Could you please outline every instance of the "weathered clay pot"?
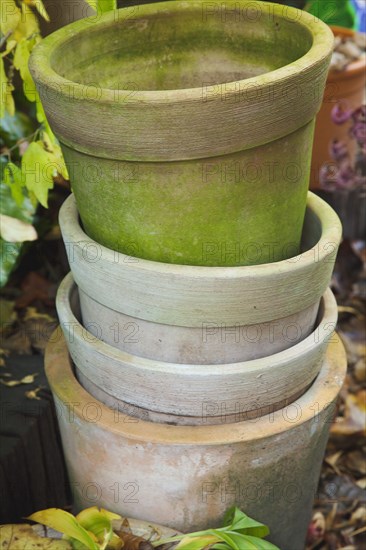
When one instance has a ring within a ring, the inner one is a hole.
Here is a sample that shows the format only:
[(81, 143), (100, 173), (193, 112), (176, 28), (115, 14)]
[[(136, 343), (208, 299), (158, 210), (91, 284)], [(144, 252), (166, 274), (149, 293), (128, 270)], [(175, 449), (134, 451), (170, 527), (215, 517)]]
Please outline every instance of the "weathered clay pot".
[(335, 403), (346, 372), (346, 360), (342, 344), (338, 341), (330, 344), (321, 372), (309, 390), (293, 404), (270, 415), (237, 423), (194, 427), (165, 425), (138, 420), (108, 408), (94, 398), (81, 387), (74, 377), (65, 341), (57, 334), (52, 337), (46, 353), (46, 371), (55, 399), (65, 455), (77, 508), (99, 505), (126, 515), (153, 521), (185, 531), (220, 525), (225, 509), (235, 504), (252, 516), (268, 524), (271, 530), (270, 539), (283, 550), (303, 550), (306, 533), (329, 429), (334, 413)]
[(341, 235), (341, 225), (336, 215), (325, 202), (311, 194), (308, 199), (308, 206), (303, 233), (303, 253), (288, 260), (265, 265), (228, 268), (178, 266), (147, 261), (114, 252), (92, 241), (80, 227), (75, 200), (72, 196), (67, 199), (60, 211), (60, 224), (74, 278), (79, 287), (83, 322), (85, 327), (98, 338), (131, 354), (174, 363), (218, 364), (249, 360), (274, 354), (299, 342), (308, 336), (313, 330), (320, 299), (329, 283)]
[[(133, 256), (165, 262), (194, 265), (238, 265), (261, 264), (284, 259), (299, 252), (309, 178), (314, 118), (320, 106), (334, 38), (328, 27), (312, 16), (289, 7), (246, 0), (229, 0), (222, 4), (191, 0), (139, 6), (137, 13), (124, 9), (105, 14), (95, 23), (81, 19), (45, 38), (33, 51), (30, 66), (50, 124), (61, 143), (81, 217), (87, 234), (101, 244)], [(253, 261), (252, 245), (262, 248)]]
[[(322, 105), (316, 119), (311, 169), (310, 184), (311, 189), (319, 189), (319, 172), (323, 164), (332, 161), (330, 157), (330, 146), (333, 140), (340, 140), (346, 142), (353, 160), (355, 157), (357, 146), (356, 141), (350, 138), (349, 133), (349, 124), (337, 125), (332, 121), (331, 112), (335, 104), (344, 102), (351, 108), (356, 109), (364, 103), (366, 79), (366, 58), (364, 57), (359, 60), (353, 62), (343, 71), (331, 71), (328, 76)], [(355, 31), (340, 27), (331, 27), (335, 36), (349, 37), (353, 35)]]
[(337, 306), (332, 292), (328, 289), (322, 299), (317, 327), (306, 339), (286, 350), (268, 357), (245, 362), (215, 365), (180, 364), (155, 361), (126, 353), (104, 343), (89, 333), (77, 320), (78, 310), (76, 287), (70, 273), (62, 283), (58, 291), (57, 306), (61, 327), (64, 332), (69, 351), (77, 369), (77, 377), (88, 391), (103, 402), (126, 411), (127, 406), (131, 415), (156, 421), (191, 425), (222, 422), (222, 417), (227, 416), (226, 422), (236, 422), (244, 416), (255, 417), (280, 408), (300, 395), (307, 389), (319, 372), (329, 340), (333, 334), (337, 320)]

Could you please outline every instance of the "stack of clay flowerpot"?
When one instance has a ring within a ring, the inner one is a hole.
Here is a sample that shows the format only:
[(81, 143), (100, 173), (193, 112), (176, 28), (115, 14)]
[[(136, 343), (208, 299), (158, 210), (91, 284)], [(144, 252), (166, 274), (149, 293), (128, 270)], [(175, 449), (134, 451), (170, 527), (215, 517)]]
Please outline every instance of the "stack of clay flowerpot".
[(67, 199), (60, 212), (60, 224), (72, 272), (61, 284), (56, 302), (62, 330), (52, 336), (46, 355), (46, 368), (57, 406), (64, 450), (77, 508), (97, 504), (132, 517), (158, 522), (184, 531), (218, 525), (227, 509), (234, 504), (271, 527), (271, 540), (285, 550), (302, 549), (332, 415), (345, 370), (345, 355), (334, 331), (337, 315), (336, 302), (328, 287), (341, 235), (340, 221), (329, 206), (307, 191), (309, 177), (314, 119), (320, 105), (332, 48), (332, 33), (323, 23), (300, 11), (276, 4), (231, 0), (224, 3), (176, 2), (140, 6), (138, 12), (125, 9), (102, 16), (96, 24), (82, 20), (54, 33), (35, 49), (30, 66), (50, 123), (60, 141), (69, 168), (74, 194)]

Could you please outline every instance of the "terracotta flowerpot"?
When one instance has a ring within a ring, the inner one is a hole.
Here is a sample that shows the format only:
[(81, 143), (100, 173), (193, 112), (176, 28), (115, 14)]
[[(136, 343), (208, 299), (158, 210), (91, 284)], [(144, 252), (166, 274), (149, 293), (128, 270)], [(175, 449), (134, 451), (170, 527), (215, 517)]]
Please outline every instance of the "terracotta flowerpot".
[(79, 287), (83, 322), (88, 331), (107, 343), (131, 354), (152, 359), (187, 364), (235, 363), (274, 354), (301, 341), (312, 332), (318, 311), (319, 302), (329, 283), (341, 236), (340, 222), (330, 207), (315, 195), (310, 194), (303, 233), (303, 253), (288, 260), (265, 265), (230, 268), (199, 267), (165, 264), (143, 260), (114, 252), (98, 244), (87, 236), (80, 226), (75, 200), (71, 195), (65, 202), (60, 211), (60, 224), (73, 276)]
[(82, 388), (74, 377), (65, 341), (54, 336), (49, 343), (46, 355), (46, 370), (56, 403), (64, 450), (77, 508), (99, 505), (126, 515), (153, 521), (185, 531), (216, 526), (221, 523), (225, 510), (234, 504), (241, 507), (245, 512), (269, 525), (271, 532), (269, 539), (283, 550), (303, 550), (306, 533), (329, 429), (334, 413), (335, 403), (346, 372), (346, 359), (342, 344), (338, 341), (331, 343), (319, 375), (307, 392), (293, 404), (270, 415), (238, 423), (213, 426), (173, 426), (141, 421), (110, 409), (95, 399)]
[[(189, 2), (178, 1), (139, 6), (138, 13), (125, 9), (105, 14), (95, 23), (85, 20), (78, 21), (49, 35), (33, 51), (30, 66), (50, 124), (61, 143), (86, 234), (101, 244), (126, 254), (157, 261), (194, 265), (243, 265), (268, 263), (289, 257), (289, 245), (298, 254), (305, 209), (310, 167), (314, 118), (320, 106), (334, 39), (328, 27), (308, 14), (286, 6), (257, 2), (228, 0), (223, 5), (193, 0)], [(263, 250), (256, 258), (242, 252), (253, 244)], [(268, 244), (275, 245), (273, 255)]]
[(265, 358), (228, 364), (210, 365), (181, 364), (150, 360), (123, 352), (100, 341), (86, 330), (78, 321), (79, 313), (77, 291), (70, 273), (58, 288), (57, 307), (61, 327), (64, 333), (70, 354), (76, 366), (76, 374), (85, 389), (103, 402), (137, 417), (154, 421), (187, 425), (208, 424), (220, 424), (225, 416), (225, 422), (235, 422), (247, 417), (255, 417), (272, 412), (293, 401), (309, 387), (320, 370), (328, 343), (333, 334), (337, 320), (337, 304), (329, 288), (322, 298), (317, 324), (314, 331), (301, 342), (284, 351)]
[[(322, 165), (326, 162), (332, 162), (329, 151), (330, 146), (333, 140), (341, 140), (346, 142), (352, 157), (354, 158), (358, 147), (355, 141), (348, 136), (349, 124), (337, 125), (332, 121), (331, 112), (334, 106), (340, 102), (344, 102), (352, 108), (356, 108), (362, 105), (365, 100), (366, 70), (366, 57), (361, 59), (353, 62), (343, 71), (331, 71), (328, 76), (322, 105), (316, 119), (311, 169), (310, 189), (319, 189), (319, 172)], [(335, 36), (350, 37), (354, 35), (354, 30), (338, 27), (331, 27)]]

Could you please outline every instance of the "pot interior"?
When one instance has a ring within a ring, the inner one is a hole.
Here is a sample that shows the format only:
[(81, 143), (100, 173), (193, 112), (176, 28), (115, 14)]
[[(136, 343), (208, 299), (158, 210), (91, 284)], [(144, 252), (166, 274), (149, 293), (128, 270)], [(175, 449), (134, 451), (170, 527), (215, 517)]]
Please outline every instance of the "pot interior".
[(115, 18), (95, 23), (69, 37), (55, 48), (51, 61), (52, 69), (65, 78), (79, 84), (94, 86), (97, 97), (99, 87), (116, 90), (131, 90), (131, 95), (136, 90), (160, 90), (198, 88), (241, 80), (269, 72), (284, 66), (300, 58), (312, 47), (312, 37), (310, 31), (303, 25), (287, 16), (287, 10), (280, 16), (274, 16), (268, 4), (259, 2), (217, 3), (206, 2), (193, 4), (176, 2), (168, 2), (165, 7), (162, 3), (159, 8), (139, 6), (135, 10), (126, 8), (113, 13)]

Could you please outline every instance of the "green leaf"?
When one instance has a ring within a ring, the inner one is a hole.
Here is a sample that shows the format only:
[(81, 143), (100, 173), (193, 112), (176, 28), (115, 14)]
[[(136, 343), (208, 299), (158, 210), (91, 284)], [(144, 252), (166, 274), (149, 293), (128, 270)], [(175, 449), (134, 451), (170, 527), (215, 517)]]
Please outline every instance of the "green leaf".
[(73, 515), (61, 509), (51, 508), (33, 514), (27, 518), (52, 528), (83, 544), (86, 549), (91, 550), (99, 550), (98, 544), (94, 541), (89, 533), (81, 526)]
[(18, 44), (15, 51), (14, 58), (13, 62), (16, 69), (19, 70), (21, 77), (23, 81), (23, 87), (24, 93), (27, 99), (32, 102), (36, 101), (37, 95), (36, 88), (28, 67), (30, 53), (35, 43), (35, 38), (31, 39), (23, 38)]
[(112, 10), (116, 10), (117, 8), (117, 0), (87, 0), (88, 3), (96, 12), (101, 14)]
[(11, 194), (11, 191), (7, 185), (6, 186), (3, 181), (0, 184), (0, 213), (10, 216), (29, 223), (32, 223), (35, 210), (30, 199), (24, 194), (22, 205), (18, 205), (14, 200)]
[(201, 550), (205, 549), (209, 545), (211, 545), (220, 540), (215, 536), (210, 534), (206, 534), (208, 535), (194, 536), (188, 535), (182, 539), (179, 543), (175, 548), (175, 550), (184, 550), (182, 549), (191, 550)]
[(35, 131), (35, 126), (30, 117), (18, 110), (12, 117), (7, 112), (1, 121), (0, 135), (2, 144), (9, 148), (13, 146), (21, 139), (28, 137)]
[(48, 14), (46, 10), (42, 1), (43, 0), (34, 0), (30, 2), (32, 6), (34, 6), (37, 10), (40, 15), (48, 22), (50, 21)]
[(11, 116), (14, 115), (15, 110), (13, 97), (12, 96), (12, 90), (14, 89), (11, 83), (8, 79), (5, 71), (4, 62), (2, 57), (0, 57), (0, 80), (1, 84), (0, 107), (0, 118), (4, 117), (6, 113), (9, 113)]
[(22, 206), (24, 199), (24, 194), (23, 189), (22, 176), (21, 171), (19, 167), (13, 163), (8, 162), (4, 169), (4, 182), (9, 188), (11, 192), (12, 197), (18, 206)]
[(279, 548), (268, 541), (264, 540), (260, 538), (251, 536), (249, 535), (237, 534), (234, 538), (239, 546), (240, 550), (280, 550)]
[(21, 168), (22, 172), (23, 182), (29, 191), (33, 192), (40, 203), (45, 207), (47, 207), (48, 199), (48, 191), (53, 188), (54, 184), (53, 178), (57, 173), (58, 163), (52, 154), (44, 149), (42, 142), (34, 142), (29, 145), (22, 158)]
[(0, 20), (0, 28), (1, 32), (4, 36), (9, 33), (13, 33), (17, 27), (20, 21), (21, 17), (21, 13), (14, 0), (6, 0), (6, 4), (4, 3)]
[(24, 38), (31, 38), (39, 36), (39, 27), (37, 18), (30, 7), (24, 2), (21, 2), (20, 6), (21, 8), (21, 16), (19, 20), (18, 24), (13, 33), (12, 38), (19, 42)]
[(235, 506), (228, 510), (224, 518), (224, 526), (217, 529), (209, 529), (184, 535), (180, 535), (151, 543), (153, 547), (158, 547), (166, 543), (181, 541), (174, 550), (203, 550), (209, 547), (216, 550), (279, 550), (277, 547), (261, 538), (270, 533), (268, 527), (250, 518)]
[(9, 243), (0, 238), (0, 288), (2, 288), (7, 282), (11, 273), (16, 265), (22, 249), (23, 243)]
[(238, 546), (235, 540), (235, 537), (232, 536), (232, 533), (228, 533), (222, 532), (215, 530), (213, 530), (214, 534), (220, 539), (226, 543), (227, 547), (233, 550), (241, 550), (240, 546)]
[(262, 538), (268, 535), (269, 531), (268, 527), (261, 523), (247, 516), (247, 515), (235, 506), (227, 511), (224, 517), (224, 523), (225, 527), (228, 527), (230, 531), (235, 531), (246, 534)]
[(80, 512), (76, 517), (77, 520), (82, 527), (91, 532), (97, 537), (101, 550), (104, 550), (111, 539), (113, 535), (112, 523), (110, 522), (114, 519), (121, 519), (121, 516), (110, 512), (101, 508), (91, 507)]

